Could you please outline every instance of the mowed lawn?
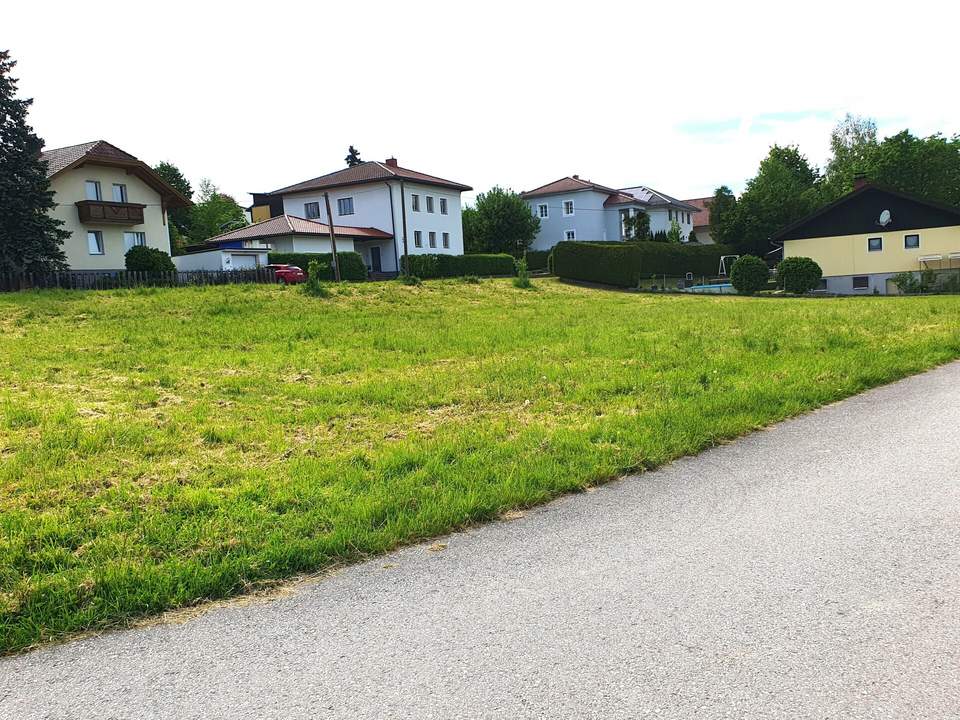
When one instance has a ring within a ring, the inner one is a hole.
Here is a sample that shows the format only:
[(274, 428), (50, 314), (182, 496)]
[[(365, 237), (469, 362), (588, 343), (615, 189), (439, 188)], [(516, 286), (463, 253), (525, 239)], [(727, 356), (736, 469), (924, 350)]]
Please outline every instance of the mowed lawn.
[(134, 617), (250, 590), (276, 579), (377, 553), (595, 484), (626, 472), (655, 466), (797, 413), (960, 356), (960, 297), (794, 300), (637, 295), (536, 280), (536, 292), (498, 281), (435, 281), (416, 287), (384, 282), (338, 287), (332, 299), (315, 299), (279, 285), (78, 293), (48, 292), (0, 295), (0, 650), (15, 650), (74, 631), (114, 625)]

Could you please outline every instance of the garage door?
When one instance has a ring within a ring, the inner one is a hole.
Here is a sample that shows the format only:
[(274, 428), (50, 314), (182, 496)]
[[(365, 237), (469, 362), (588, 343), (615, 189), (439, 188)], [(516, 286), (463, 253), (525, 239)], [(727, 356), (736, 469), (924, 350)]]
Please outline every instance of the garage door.
[(231, 268), (235, 270), (248, 269), (255, 269), (257, 266), (255, 255), (247, 255), (231, 254)]

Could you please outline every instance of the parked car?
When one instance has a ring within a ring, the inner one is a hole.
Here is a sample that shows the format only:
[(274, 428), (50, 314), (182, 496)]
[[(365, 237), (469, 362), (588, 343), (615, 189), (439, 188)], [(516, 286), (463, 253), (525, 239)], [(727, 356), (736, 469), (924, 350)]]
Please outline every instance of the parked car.
[(286, 264), (271, 264), (266, 267), (274, 270), (277, 281), (286, 284), (298, 284), (306, 281), (306, 273), (300, 267)]

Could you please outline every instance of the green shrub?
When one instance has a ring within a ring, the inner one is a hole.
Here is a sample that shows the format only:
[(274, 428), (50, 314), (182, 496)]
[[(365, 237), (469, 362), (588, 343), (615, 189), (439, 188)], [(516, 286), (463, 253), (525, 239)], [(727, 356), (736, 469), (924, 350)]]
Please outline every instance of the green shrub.
[(720, 256), (733, 254), (732, 249), (724, 245), (687, 245), (652, 242), (590, 242), (562, 241), (552, 250), (552, 272), (561, 278), (594, 282), (624, 287), (636, 287), (641, 278), (648, 278), (654, 275), (680, 277), (689, 272), (697, 276), (713, 277), (718, 273)]
[(310, 260), (307, 271), (308, 275), (306, 282), (303, 285), (303, 291), (309, 295), (322, 298), (329, 297), (330, 293), (323, 283), (324, 277), (330, 270), (329, 263), (323, 262), (319, 260)]
[(822, 276), (822, 269), (815, 261), (807, 257), (788, 257), (780, 261), (777, 266), (777, 284), (789, 293), (802, 294), (814, 290), (819, 287)]
[(751, 295), (766, 286), (769, 278), (769, 270), (765, 262), (761, 258), (749, 255), (742, 255), (733, 265), (730, 275), (730, 281), (739, 294)]
[(534, 271), (547, 270), (550, 251), (548, 250), (527, 250), (525, 254), (528, 269)]
[(176, 271), (176, 267), (168, 253), (159, 249), (142, 245), (138, 245), (129, 249), (125, 255), (125, 266), (127, 270), (131, 271), (156, 273)]
[(398, 276), (398, 280), (404, 285), (417, 286), (421, 284), (421, 278), (415, 275), (402, 274)]
[(515, 261), (516, 277), (512, 280), (515, 287), (523, 289), (528, 289), (532, 288), (532, 284), (530, 280), (526, 261), (523, 257)]
[[(269, 253), (268, 259), (271, 264), (287, 264), (296, 266), (308, 271), (311, 262), (316, 261), (326, 265), (324, 280), (333, 280), (334, 276), (332, 266), (332, 253)], [(367, 277), (367, 269), (362, 257), (359, 253), (348, 251), (346, 252), (338, 252), (337, 256), (340, 263), (341, 279), (347, 281), (365, 281)]]
[(923, 270), (918, 273), (910, 272), (902, 272), (893, 276), (891, 280), (903, 294), (914, 294), (931, 292), (936, 289), (937, 276), (933, 270)]
[(451, 277), (458, 277), (466, 275), (489, 276), (510, 276), (514, 274), (514, 258), (508, 254), (477, 254), (459, 255), (437, 254), (418, 254), (402, 258), (409, 264), (408, 273), (425, 279)]

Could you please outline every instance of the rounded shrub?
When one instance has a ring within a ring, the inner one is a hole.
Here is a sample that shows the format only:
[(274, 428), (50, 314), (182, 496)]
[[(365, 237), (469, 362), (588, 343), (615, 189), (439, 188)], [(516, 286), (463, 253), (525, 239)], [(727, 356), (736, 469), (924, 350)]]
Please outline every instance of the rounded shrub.
[(766, 286), (769, 276), (769, 271), (767, 265), (761, 258), (749, 255), (743, 255), (733, 264), (730, 274), (730, 281), (739, 294), (751, 295)]
[(788, 292), (798, 294), (809, 292), (819, 287), (822, 276), (822, 269), (815, 261), (807, 257), (789, 257), (780, 261), (777, 266), (777, 276), (778, 284)]
[(177, 270), (169, 254), (159, 249), (141, 245), (136, 245), (128, 250), (125, 256), (125, 266), (127, 270), (141, 272), (171, 272)]

